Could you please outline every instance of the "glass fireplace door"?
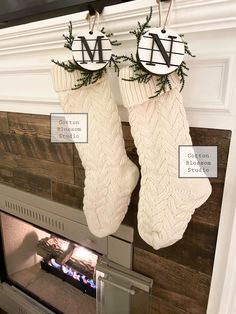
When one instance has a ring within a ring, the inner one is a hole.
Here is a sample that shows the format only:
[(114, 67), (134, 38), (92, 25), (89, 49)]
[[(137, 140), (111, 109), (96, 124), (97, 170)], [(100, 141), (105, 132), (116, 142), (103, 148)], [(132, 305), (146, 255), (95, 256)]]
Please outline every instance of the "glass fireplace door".
[[(0, 308), (1, 306), (1, 298), (7, 301), (5, 306), (9, 314), (21, 313), (14, 308), (20, 307), (22, 313), (42, 313), (73, 314), (77, 313), (86, 314), (96, 314), (96, 263), (100, 255), (76, 243), (44, 230), (42, 230), (35, 226), (12, 216), (0, 212), (0, 231), (2, 245), (2, 249), (0, 253), (5, 262), (5, 269), (0, 269), (1, 282), (0, 283)], [(40, 311), (25, 311), (29, 302), (31, 307), (38, 307)], [(52, 311), (41, 311), (41, 305)]]
[[(2, 297), (10, 314), (19, 313), (14, 307), (27, 314), (35, 313), (82, 314), (148, 314), (152, 280), (108, 260), (99, 252), (89, 249), (77, 243), (59, 236), (47, 230), (43, 230), (36, 226), (0, 211), (0, 241), (1, 245), (0, 252), (5, 265), (1, 265), (0, 274), (0, 304)], [(32, 307), (40, 309), (37, 311), (27, 311)], [(46, 308), (51, 311), (42, 310), (42, 306)], [(122, 250), (118, 253), (123, 254)]]
[(96, 267), (97, 299), (96, 297), (97, 304), (96, 308), (98, 314), (147, 314), (150, 312), (151, 296), (152, 280), (133, 271), (131, 271), (104, 258), (99, 261)]

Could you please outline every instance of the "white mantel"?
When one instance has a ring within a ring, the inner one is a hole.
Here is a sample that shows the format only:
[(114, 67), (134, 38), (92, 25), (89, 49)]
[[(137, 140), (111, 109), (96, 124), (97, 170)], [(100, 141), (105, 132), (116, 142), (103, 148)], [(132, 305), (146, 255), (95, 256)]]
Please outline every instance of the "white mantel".
[[(185, 105), (189, 121), (191, 126), (225, 129), (229, 129), (233, 132), (221, 214), (215, 262), (207, 314), (233, 314), (236, 310), (235, 298), (236, 286), (236, 256), (235, 252), (236, 240), (236, 223), (235, 219), (236, 197), (236, 173), (235, 169), (236, 151), (236, 78), (236, 0), (177, 0), (171, 26), (179, 32), (186, 34), (185, 38), (189, 43), (191, 50), (196, 54), (198, 58), (187, 60), (190, 70), (189, 78), (184, 91)], [(68, 21), (72, 21), (75, 33), (87, 27), (86, 12), (74, 14), (8, 28), (0, 30), (0, 111), (9, 111), (42, 114), (48, 115), (52, 112), (61, 112), (57, 97), (53, 90), (50, 77), (51, 59), (66, 60), (71, 57), (68, 51), (63, 48), (63, 42), (62, 34), (67, 32)], [(134, 52), (136, 45), (134, 37), (128, 32), (136, 27), (138, 21), (144, 20), (150, 6), (153, 6), (154, 12), (151, 26), (158, 25), (158, 16), (156, 0), (138, 0), (105, 8), (101, 20), (101, 26), (105, 26), (105, 31), (114, 33), (114, 38), (122, 41), (122, 46), (116, 47), (117, 54)], [(111, 71), (110, 75), (112, 86), (122, 119), (127, 122), (128, 116), (122, 104), (116, 77)], [(163, 3), (165, 10), (169, 4)]]
[[(188, 60), (188, 64), (191, 69), (184, 93), (189, 122), (193, 126), (214, 127), (228, 129), (233, 129), (236, 124), (236, 119), (234, 101), (236, 97), (236, 86), (234, 77), (236, 45), (236, 0), (177, 0), (172, 21), (173, 28), (186, 35), (185, 37), (197, 58)], [(75, 33), (87, 27), (86, 12), (69, 15), (8, 28), (0, 30), (0, 110), (46, 114), (61, 111), (57, 97), (52, 88), (50, 77), (51, 59), (66, 60), (71, 57), (69, 51), (63, 48), (62, 34), (67, 32), (68, 21), (72, 21)], [(128, 33), (135, 28), (138, 21), (143, 21), (152, 4), (154, 11), (152, 25), (158, 25), (158, 16), (156, 0), (138, 0), (122, 4), (106, 7), (101, 20), (101, 26), (104, 26), (107, 32), (113, 32), (116, 38), (122, 42), (122, 46), (116, 47), (115, 51), (119, 54), (135, 51), (135, 42), (134, 37)], [(127, 114), (122, 105), (116, 76), (111, 72), (111, 79), (113, 88), (123, 121), (127, 119)], [(163, 8), (167, 8), (166, 2)]]

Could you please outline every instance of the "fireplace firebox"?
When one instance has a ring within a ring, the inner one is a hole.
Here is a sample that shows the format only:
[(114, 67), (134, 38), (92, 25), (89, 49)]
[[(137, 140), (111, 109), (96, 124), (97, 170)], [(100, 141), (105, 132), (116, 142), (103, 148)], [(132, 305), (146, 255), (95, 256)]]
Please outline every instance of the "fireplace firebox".
[(152, 280), (134, 272), (130, 269), (132, 264), (132, 248), (133, 231), (131, 227), (123, 226), (112, 236), (100, 239), (93, 236), (89, 231), (81, 211), (8, 187), (0, 185), (0, 216), (1, 244), (0, 248), (1, 262), (0, 307), (9, 314), (20, 313), (58, 313), (73, 314), (77, 313), (86, 314), (137, 314), (148, 313), (149, 309)]

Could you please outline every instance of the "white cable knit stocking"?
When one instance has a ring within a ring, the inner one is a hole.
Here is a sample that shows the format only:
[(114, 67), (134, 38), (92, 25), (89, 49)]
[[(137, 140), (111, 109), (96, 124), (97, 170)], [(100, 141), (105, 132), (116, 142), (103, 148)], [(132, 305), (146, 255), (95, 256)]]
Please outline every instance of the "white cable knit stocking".
[(59, 94), (60, 101), (65, 113), (88, 113), (88, 144), (75, 144), (80, 156), (85, 172), (85, 183), (83, 208), (90, 231), (97, 237), (103, 237), (116, 232), (127, 211), (132, 191), (136, 185), (139, 175), (138, 169), (129, 159), (126, 154), (119, 115), (117, 107), (112, 97), (107, 75), (94, 84), (75, 90), (71, 90), (81, 75), (79, 70), (71, 73), (66, 72), (62, 67), (54, 66), (52, 70), (52, 76), (54, 88)]
[(140, 236), (150, 245), (155, 249), (157, 249), (168, 246), (181, 239), (195, 209), (205, 202), (211, 193), (211, 187), (208, 178), (178, 178), (178, 146), (192, 144), (185, 112), (181, 95), (179, 91), (180, 87), (179, 80), (176, 74), (171, 74), (171, 82), (173, 88), (166, 93), (151, 99), (148, 98), (154, 95), (157, 88), (154, 78), (150, 80), (147, 84), (122, 80), (122, 78), (128, 78), (133, 76), (133, 70), (126, 66), (120, 73), (120, 86), (124, 104), (128, 108), (131, 130), (139, 156), (139, 160), (141, 167), (141, 185), (139, 197), (138, 220), (138, 228)]

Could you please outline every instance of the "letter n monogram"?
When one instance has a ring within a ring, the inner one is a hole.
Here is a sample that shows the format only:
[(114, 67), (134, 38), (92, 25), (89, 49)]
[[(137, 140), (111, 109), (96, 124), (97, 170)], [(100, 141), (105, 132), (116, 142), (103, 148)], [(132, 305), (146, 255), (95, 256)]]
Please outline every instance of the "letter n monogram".
[(155, 42), (158, 47), (160, 52), (167, 66), (170, 67), (171, 63), (171, 57), (173, 46), (173, 41), (178, 37), (174, 36), (168, 36), (169, 39), (170, 37), (170, 43), (171, 41), (170, 47), (169, 56), (162, 43), (161, 40), (157, 34), (153, 33), (149, 33), (149, 35), (151, 35), (153, 39), (151, 51), (150, 61), (145, 64), (150, 65), (155, 65), (155, 63), (153, 61), (153, 54), (154, 48), (154, 44)]

